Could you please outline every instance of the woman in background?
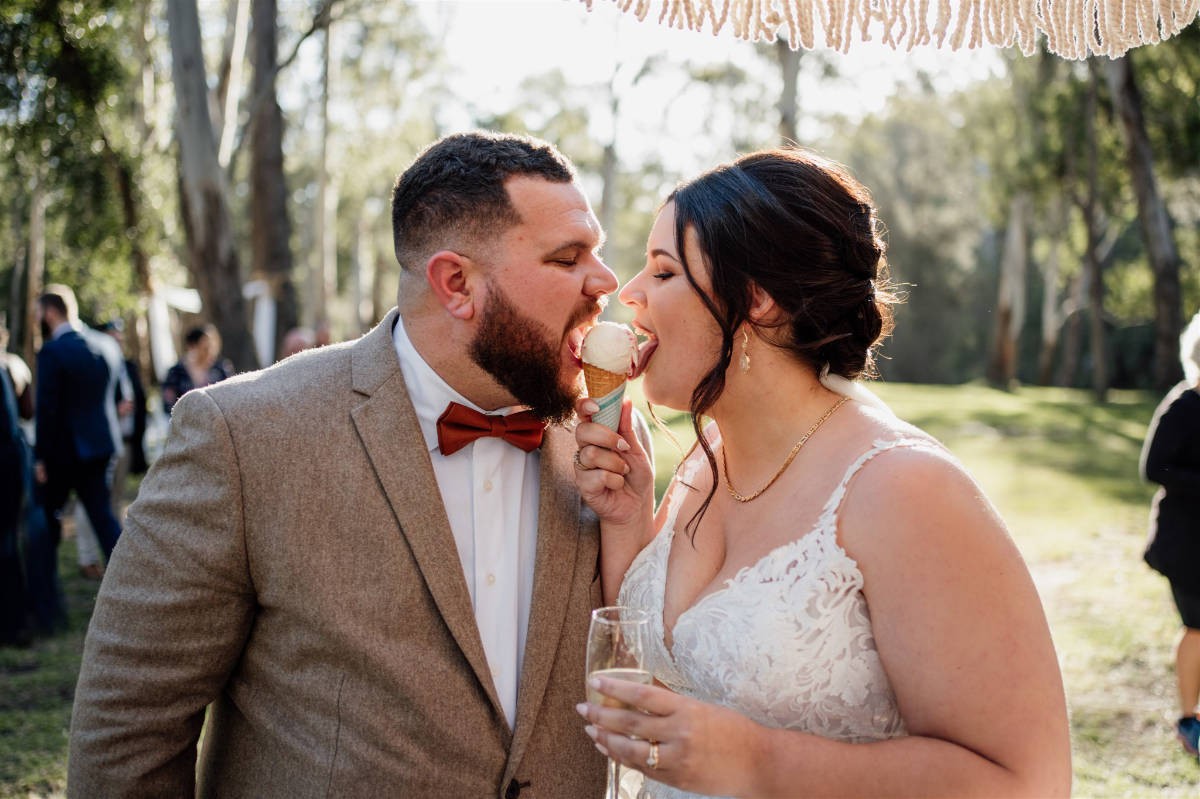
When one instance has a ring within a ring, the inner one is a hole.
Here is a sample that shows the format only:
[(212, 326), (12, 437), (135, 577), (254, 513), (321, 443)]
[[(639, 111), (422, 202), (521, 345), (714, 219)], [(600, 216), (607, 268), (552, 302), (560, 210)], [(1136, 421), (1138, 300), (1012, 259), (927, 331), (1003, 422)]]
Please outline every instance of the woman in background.
[(1140, 461), (1142, 478), (1161, 485), (1153, 500), (1150, 522), (1150, 533), (1145, 559), (1150, 566), (1168, 578), (1175, 603), (1182, 618), (1183, 628), (1176, 650), (1176, 672), (1180, 705), (1177, 735), (1184, 749), (1193, 756), (1198, 754), (1200, 734), (1197, 706), (1200, 701), (1200, 313), (1196, 314), (1180, 338), (1180, 357), (1186, 379), (1171, 390), (1159, 405), (1150, 424)]
[(227, 364), (219, 360), (221, 344), (219, 334), (214, 325), (208, 325), (191, 328), (185, 336), (185, 352), (183, 358), (170, 368), (162, 384), (163, 407), (168, 415), (179, 398), (188, 391), (218, 382), (229, 377), (231, 371)]

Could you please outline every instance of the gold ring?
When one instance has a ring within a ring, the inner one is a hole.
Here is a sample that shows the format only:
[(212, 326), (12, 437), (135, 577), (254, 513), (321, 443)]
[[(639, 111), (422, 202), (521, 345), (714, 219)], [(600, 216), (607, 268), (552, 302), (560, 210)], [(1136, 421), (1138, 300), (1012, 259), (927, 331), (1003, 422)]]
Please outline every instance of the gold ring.
[(580, 451), (576, 450), (574, 454), (573, 459), (575, 466), (582, 470), (589, 470), (593, 467), (588, 467), (582, 464), (580, 457)]
[(650, 770), (657, 770), (659, 763), (659, 743), (655, 741), (650, 741), (649, 744), (650, 747), (648, 756), (646, 760), (646, 765)]

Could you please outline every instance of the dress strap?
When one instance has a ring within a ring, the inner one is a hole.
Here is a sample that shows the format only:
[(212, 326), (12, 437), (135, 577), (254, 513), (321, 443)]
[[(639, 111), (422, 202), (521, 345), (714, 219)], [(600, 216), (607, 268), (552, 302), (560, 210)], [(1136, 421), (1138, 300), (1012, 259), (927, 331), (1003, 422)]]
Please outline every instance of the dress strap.
[(827, 501), (822, 512), (822, 521), (829, 517), (836, 517), (852, 479), (865, 464), (882, 453), (900, 448), (922, 449), (939, 454), (946, 454), (946, 449), (930, 439), (918, 437), (903, 437), (891, 440), (876, 440), (871, 448), (858, 457), (847, 469), (842, 479)]

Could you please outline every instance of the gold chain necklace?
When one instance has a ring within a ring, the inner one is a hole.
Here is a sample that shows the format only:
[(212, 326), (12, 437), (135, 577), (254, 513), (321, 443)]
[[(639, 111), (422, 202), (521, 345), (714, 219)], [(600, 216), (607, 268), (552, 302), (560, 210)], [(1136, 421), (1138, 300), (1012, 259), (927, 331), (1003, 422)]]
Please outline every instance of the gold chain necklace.
[(760, 489), (747, 496), (738, 493), (732, 485), (728, 475), (728, 469), (724, 445), (721, 450), (724, 482), (729, 493), (739, 503), (747, 503), (757, 498), (770, 488), (788, 468), (807, 441), (850, 397), (844, 396), (830, 407), (808, 430), (793, 447), (782, 465), (767, 483)]

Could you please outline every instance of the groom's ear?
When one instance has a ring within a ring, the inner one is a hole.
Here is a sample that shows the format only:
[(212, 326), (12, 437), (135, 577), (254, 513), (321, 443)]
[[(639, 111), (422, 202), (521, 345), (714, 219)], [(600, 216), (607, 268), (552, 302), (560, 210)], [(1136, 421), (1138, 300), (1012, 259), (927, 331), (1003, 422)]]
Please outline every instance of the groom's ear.
[(451, 316), (461, 320), (470, 320), (475, 312), (475, 298), (469, 278), (470, 266), (466, 258), (452, 250), (442, 250), (432, 255), (426, 265), (426, 275), (427, 281), (437, 299)]
[(758, 325), (765, 325), (770, 326), (777, 322), (782, 312), (772, 297), (757, 284), (752, 284), (751, 291), (751, 303), (747, 314), (750, 321)]

